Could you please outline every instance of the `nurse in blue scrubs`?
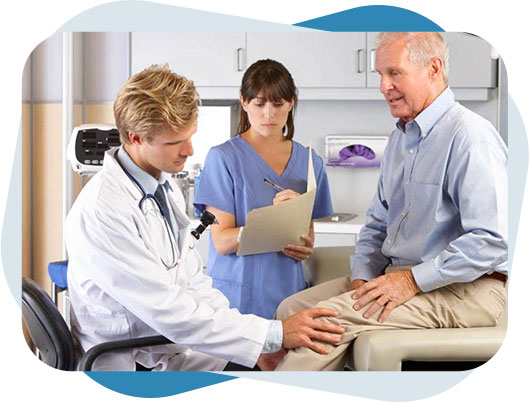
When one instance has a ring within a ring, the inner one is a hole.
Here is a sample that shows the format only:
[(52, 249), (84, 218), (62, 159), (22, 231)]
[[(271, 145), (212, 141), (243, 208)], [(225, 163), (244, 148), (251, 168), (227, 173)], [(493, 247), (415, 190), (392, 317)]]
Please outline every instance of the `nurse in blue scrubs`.
[[(297, 91), (290, 73), (281, 63), (269, 59), (258, 61), (251, 65), (244, 74), (240, 92), (241, 110), (237, 136), (209, 151), (194, 200), (195, 206), (200, 210), (208, 209), (217, 217), (220, 225), (212, 225), (207, 272), (213, 279), (213, 286), (222, 291), (230, 301), (230, 306), (238, 309), (242, 313), (252, 313), (265, 318), (272, 318), (280, 302), (287, 297), (304, 289), (306, 285), (301, 262), (313, 254), (314, 232), (312, 224), (309, 233), (302, 237), (304, 245), (286, 245), (281, 252), (244, 256), (235, 255), (239, 245), (237, 239), (240, 229), (245, 225), (246, 217), (251, 210), (289, 200), (306, 191), (309, 150), (294, 140), (294, 113), (297, 103)], [(331, 215), (333, 211), (327, 177), (322, 159), (313, 151), (313, 162), (317, 185), (317, 192), (312, 219)], [(287, 190), (278, 191), (263, 182), (264, 177)]]

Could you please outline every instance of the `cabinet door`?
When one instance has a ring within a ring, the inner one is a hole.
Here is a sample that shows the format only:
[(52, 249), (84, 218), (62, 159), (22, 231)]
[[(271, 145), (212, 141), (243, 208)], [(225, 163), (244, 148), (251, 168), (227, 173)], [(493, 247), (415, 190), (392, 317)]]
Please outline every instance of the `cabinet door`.
[[(442, 33), (449, 47), (449, 85), (453, 88), (495, 88), (497, 85), (497, 69), (498, 62), (496, 58), (491, 57), (492, 47), (488, 42), (476, 36), (470, 34), (454, 32)], [(378, 32), (368, 32), (367, 37), (368, 67), (367, 87), (378, 87), (380, 83), (380, 78), (378, 74), (375, 70), (375, 38)]]
[(491, 56), (492, 50), (492, 46), (480, 37), (470, 34), (453, 32), (443, 34), (449, 46), (449, 86), (454, 87), (477, 88), (495, 88), (497, 85), (497, 76), (498, 62), (497, 58)]
[(187, 32), (149, 33), (138, 32), (131, 34), (131, 64), (132, 74), (136, 73), (153, 64), (169, 64), (171, 70), (194, 81), (195, 86), (239, 87), (244, 69), (245, 32), (227, 33), (208, 33)]
[(380, 84), (380, 77), (378, 73), (375, 69), (375, 51), (376, 53), (375, 39), (378, 32), (368, 32), (367, 35), (367, 87), (372, 88), (379, 88)]
[(261, 33), (251, 32), (247, 34), (248, 66), (257, 60), (270, 58), (280, 62), (290, 71), (298, 88), (331, 88), (366, 87), (366, 64), (365, 33), (292, 32), (272, 33)]

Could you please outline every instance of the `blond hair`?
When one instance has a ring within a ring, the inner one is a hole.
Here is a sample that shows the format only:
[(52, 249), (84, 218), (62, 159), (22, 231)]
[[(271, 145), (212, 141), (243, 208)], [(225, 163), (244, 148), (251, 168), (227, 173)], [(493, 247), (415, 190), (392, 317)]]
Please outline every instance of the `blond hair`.
[(410, 60), (423, 67), (436, 56), (441, 59), (443, 66), (443, 77), (446, 84), (448, 82), (449, 72), (449, 48), (443, 36), (437, 32), (380, 32), (376, 38), (376, 47), (389, 45), (397, 41), (402, 40), (407, 44)]
[(131, 144), (128, 135), (132, 132), (150, 142), (161, 133), (164, 124), (169, 125), (173, 130), (178, 131), (188, 127), (197, 120), (200, 99), (192, 81), (187, 79), (172, 72), (167, 65), (162, 66), (154, 65), (129, 78), (121, 87), (114, 103), (114, 116), (122, 144)]

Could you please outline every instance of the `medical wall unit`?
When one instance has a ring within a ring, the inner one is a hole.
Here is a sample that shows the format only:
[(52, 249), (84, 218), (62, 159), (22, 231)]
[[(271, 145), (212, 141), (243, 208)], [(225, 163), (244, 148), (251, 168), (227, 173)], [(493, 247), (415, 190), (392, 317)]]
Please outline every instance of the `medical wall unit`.
[(74, 128), (67, 149), (67, 159), (71, 162), (72, 168), (75, 172), (81, 175), (92, 175), (96, 173), (103, 164), (104, 154), (109, 148), (118, 146), (121, 144), (118, 131), (116, 127), (108, 125), (96, 124), (86, 124)]
[(336, 136), (333, 135), (325, 137), (325, 146), (326, 166), (356, 167), (379, 167), (386, 147), (388, 142), (388, 136)]

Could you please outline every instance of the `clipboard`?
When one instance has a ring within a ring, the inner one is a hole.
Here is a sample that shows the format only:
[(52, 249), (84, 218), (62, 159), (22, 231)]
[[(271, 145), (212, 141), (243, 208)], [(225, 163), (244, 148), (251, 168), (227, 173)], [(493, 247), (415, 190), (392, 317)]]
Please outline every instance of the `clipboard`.
[(309, 145), (309, 155), (307, 179), (307, 192), (295, 198), (275, 205), (254, 209), (248, 213), (245, 226), (240, 231), (238, 236), (239, 246), (236, 254), (240, 256), (280, 251), (288, 244), (304, 245), (300, 237), (309, 233), (317, 187), (315, 177), (312, 156), (312, 149)]

